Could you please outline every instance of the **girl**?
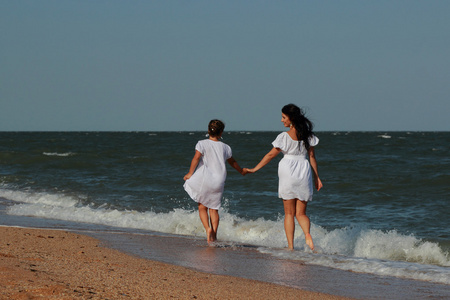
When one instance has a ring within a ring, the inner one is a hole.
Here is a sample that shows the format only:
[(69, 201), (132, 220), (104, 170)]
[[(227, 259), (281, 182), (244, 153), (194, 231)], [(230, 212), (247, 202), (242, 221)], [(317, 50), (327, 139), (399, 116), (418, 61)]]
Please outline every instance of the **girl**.
[(313, 126), (311, 122), (305, 117), (301, 109), (293, 104), (288, 104), (282, 108), (282, 122), (289, 130), (278, 135), (273, 143), (273, 149), (263, 157), (263, 159), (252, 169), (244, 169), (244, 172), (253, 173), (262, 168), (281, 152), (285, 155), (279, 163), (278, 173), (279, 177), (279, 187), (278, 189), (279, 197), (283, 199), (285, 215), (284, 225), (289, 249), (294, 250), (294, 236), (295, 226), (294, 215), (304, 232), (306, 244), (314, 251), (314, 246), (312, 238), (310, 234), (310, 221), (306, 213), (307, 202), (312, 200), (313, 188), (312, 175), (314, 175), (315, 186), (318, 191), (322, 188), (322, 183), (319, 177), (317, 162), (315, 156), (314, 147), (318, 144), (319, 140), (312, 132)]
[(226, 161), (241, 174), (245, 176), (245, 173), (232, 156), (232, 150), (228, 145), (220, 141), (225, 126), (223, 122), (219, 120), (210, 120), (208, 127), (209, 138), (198, 142), (195, 148), (195, 154), (192, 160), (189, 172), (184, 177), (185, 182), (184, 188), (191, 198), (198, 203), (199, 213), (200, 219), (206, 231), (207, 239), (208, 243), (215, 241), (217, 238), (217, 232), (219, 221), (218, 209), (220, 208), (223, 191), (227, 173), (225, 163)]

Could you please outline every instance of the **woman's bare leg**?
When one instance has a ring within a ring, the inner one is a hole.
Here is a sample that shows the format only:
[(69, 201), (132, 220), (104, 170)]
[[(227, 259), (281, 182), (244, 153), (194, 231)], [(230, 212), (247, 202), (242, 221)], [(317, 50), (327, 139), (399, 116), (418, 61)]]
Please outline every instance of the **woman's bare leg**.
[(306, 214), (307, 203), (306, 201), (302, 201), (297, 199), (296, 202), (296, 217), (304, 233), (305, 237), (306, 244), (312, 249), (310, 250), (314, 250), (314, 244), (312, 238), (310, 234), (310, 220), (308, 216)]
[(295, 225), (294, 218), (296, 211), (295, 207), (296, 203), (296, 199), (292, 199), (290, 200), (283, 200), (285, 215), (284, 224), (286, 237), (287, 237), (288, 244), (288, 248), (291, 250), (295, 249), (294, 248), (294, 239)]

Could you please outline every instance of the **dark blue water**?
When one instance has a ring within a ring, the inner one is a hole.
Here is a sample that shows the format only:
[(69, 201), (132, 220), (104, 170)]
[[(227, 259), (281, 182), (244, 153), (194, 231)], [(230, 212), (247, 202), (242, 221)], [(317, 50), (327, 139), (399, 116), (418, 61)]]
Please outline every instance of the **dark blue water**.
[[(300, 229), (296, 231), (296, 256), (284, 257), (285, 252), (278, 250), (286, 246), (283, 224), (283, 206), (277, 195), (277, 164), (281, 156), (257, 173), (243, 177), (230, 167), (225, 189), (218, 237), (223, 242), (253, 245), (261, 251), (282, 259), (296, 259), (309, 264), (388, 276), (394, 276), (450, 284), (450, 233), (449, 229), (450, 161), (449, 156), (450, 132), (317, 132), (320, 142), (316, 149), (320, 175), (325, 187), (316, 194), (307, 209), (312, 221), (312, 234), (319, 253), (314, 255), (304, 250), (304, 238)], [(198, 218), (195, 204), (182, 189), (183, 177), (188, 170), (196, 142), (206, 137), (203, 132), (4, 132), (0, 136), (0, 204), (7, 216), (27, 216), (57, 220), (60, 224), (73, 221), (81, 227), (91, 225), (141, 230), (194, 237), (204, 237), (204, 230)], [(253, 167), (271, 148), (271, 143), (279, 132), (225, 132), (223, 141), (232, 147), (235, 159), (244, 167)]]

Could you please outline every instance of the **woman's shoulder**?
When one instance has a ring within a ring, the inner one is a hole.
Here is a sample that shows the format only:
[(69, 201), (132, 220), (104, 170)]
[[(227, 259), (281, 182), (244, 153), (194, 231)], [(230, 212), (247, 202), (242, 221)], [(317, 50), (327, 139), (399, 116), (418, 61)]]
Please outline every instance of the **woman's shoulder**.
[(280, 133), (276, 136), (275, 140), (283, 140), (288, 139), (286, 138), (290, 135), (286, 132), (282, 132)]
[(286, 149), (287, 149), (289, 139), (288, 138), (289, 136), (287, 132), (281, 132), (283, 133), (279, 133), (275, 139), (272, 143), (272, 144), (275, 148)]
[(313, 147), (317, 145), (319, 142), (319, 138), (314, 134), (313, 134), (309, 137), (309, 140), (310, 146), (314, 146)]
[(278, 139), (281, 138), (286, 138), (288, 136), (288, 132), (284, 131), (284, 132), (279, 133), (276, 138)]

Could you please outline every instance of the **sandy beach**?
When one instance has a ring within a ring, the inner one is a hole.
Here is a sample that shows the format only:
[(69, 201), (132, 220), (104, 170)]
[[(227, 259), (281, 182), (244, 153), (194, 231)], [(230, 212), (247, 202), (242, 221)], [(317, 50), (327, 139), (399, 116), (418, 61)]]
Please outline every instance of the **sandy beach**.
[(208, 274), (181, 267), (131, 256), (113, 249), (102, 247), (99, 241), (90, 237), (64, 231), (8, 227), (0, 227), (0, 299), (166, 299), (170, 298), (181, 299), (347, 299), (342, 297), (296, 289), (268, 283), (228, 276)]

